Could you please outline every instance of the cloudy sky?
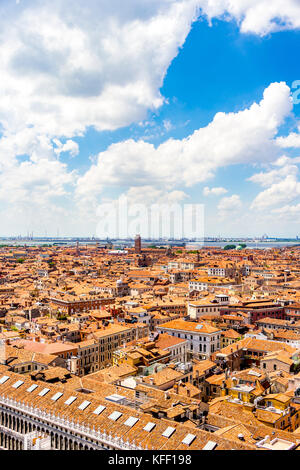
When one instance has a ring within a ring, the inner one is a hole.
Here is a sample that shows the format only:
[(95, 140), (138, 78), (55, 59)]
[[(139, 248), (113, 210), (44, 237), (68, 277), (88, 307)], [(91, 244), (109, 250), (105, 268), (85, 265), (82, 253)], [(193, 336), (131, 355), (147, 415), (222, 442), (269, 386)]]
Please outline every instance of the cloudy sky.
[(93, 236), (97, 231), (99, 208), (123, 195), (130, 201), (151, 204), (163, 201), (205, 204), (205, 235), (300, 236), (300, 60), (300, 0), (136, 0), (17, 0), (0, 0), (0, 236), (25, 234), (29, 231), (40, 236)]

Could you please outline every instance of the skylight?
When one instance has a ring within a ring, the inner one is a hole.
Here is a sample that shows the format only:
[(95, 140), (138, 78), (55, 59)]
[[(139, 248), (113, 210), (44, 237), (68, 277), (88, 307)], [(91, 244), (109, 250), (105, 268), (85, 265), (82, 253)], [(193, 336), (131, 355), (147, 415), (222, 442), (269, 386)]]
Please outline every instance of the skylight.
[(138, 418), (133, 417), (129, 417), (125, 422), (124, 424), (129, 427), (133, 427), (139, 420)]
[(175, 428), (171, 427), (168, 427), (162, 434), (164, 437), (169, 438), (170, 438), (175, 431)]
[(100, 415), (106, 408), (105, 406), (101, 405), (99, 406), (95, 409), (93, 413), (97, 415)]
[(0, 384), (4, 384), (7, 380), (9, 380), (10, 377), (8, 376), (3, 376), (0, 380)]
[(52, 399), (50, 400), (56, 401), (64, 394), (60, 392), (58, 392), (50, 398)]
[(34, 384), (30, 386), (26, 391), (30, 393), (31, 393), (39, 386), (35, 384)]
[(11, 386), (16, 389), (19, 388), (23, 383), (24, 385), (24, 381), (20, 380), (16, 382)]
[(74, 396), (72, 396), (68, 398), (65, 402), (65, 404), (69, 406), (70, 405), (78, 398)]
[(191, 434), (187, 434), (183, 440), (182, 439), (182, 443), (188, 445), (188, 446), (193, 442), (196, 437), (195, 435)]
[(205, 446), (204, 446), (202, 450), (214, 450), (217, 445), (217, 443), (213, 441), (208, 441)]
[(148, 432), (151, 432), (156, 425), (155, 423), (149, 422), (148, 422), (143, 429)]
[(117, 421), (120, 417), (121, 415), (122, 417), (122, 413), (117, 411), (115, 411), (109, 416), (109, 420), (110, 419), (114, 421)]
[(78, 409), (83, 410), (84, 410), (92, 403), (88, 401), (83, 401), (85, 402), (82, 402), (80, 406), (79, 405)]

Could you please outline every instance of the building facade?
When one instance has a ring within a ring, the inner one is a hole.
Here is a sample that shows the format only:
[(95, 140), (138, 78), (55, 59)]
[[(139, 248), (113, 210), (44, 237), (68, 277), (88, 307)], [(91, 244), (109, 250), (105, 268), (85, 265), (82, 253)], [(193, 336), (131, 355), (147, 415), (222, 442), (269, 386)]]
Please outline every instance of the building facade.
[(175, 320), (158, 326), (157, 329), (159, 333), (165, 333), (188, 341), (188, 352), (190, 356), (202, 359), (206, 359), (210, 358), (211, 354), (220, 349), (220, 345), (221, 331), (205, 323), (199, 323), (189, 322), (182, 320)]

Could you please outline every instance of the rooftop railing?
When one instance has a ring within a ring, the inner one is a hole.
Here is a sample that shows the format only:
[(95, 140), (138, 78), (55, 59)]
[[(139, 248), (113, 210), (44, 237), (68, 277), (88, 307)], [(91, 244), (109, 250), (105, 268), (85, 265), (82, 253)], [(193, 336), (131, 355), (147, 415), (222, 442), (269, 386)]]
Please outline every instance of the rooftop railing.
[(14, 399), (9, 398), (4, 395), (0, 395), (0, 403), (17, 411), (22, 411), (36, 418), (41, 419), (50, 423), (53, 425), (59, 426), (75, 433), (83, 435), (88, 438), (98, 441), (107, 446), (120, 450), (144, 450), (140, 445), (136, 444), (134, 440), (132, 442), (123, 440), (123, 438), (118, 436), (114, 436), (110, 433), (106, 433), (106, 431), (100, 431), (99, 428), (91, 427), (80, 423), (79, 420), (70, 420), (54, 413), (55, 412), (47, 412), (39, 408)]

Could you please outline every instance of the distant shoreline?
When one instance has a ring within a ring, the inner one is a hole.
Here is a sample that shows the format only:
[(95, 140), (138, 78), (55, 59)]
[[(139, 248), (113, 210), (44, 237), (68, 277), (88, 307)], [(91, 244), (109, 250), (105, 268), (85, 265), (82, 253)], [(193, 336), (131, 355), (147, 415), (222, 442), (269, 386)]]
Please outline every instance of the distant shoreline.
[[(202, 242), (186, 241), (166, 241), (155, 240), (151, 241), (142, 241), (145, 248), (150, 245), (163, 246), (175, 246), (189, 250), (206, 248), (210, 247), (217, 248), (224, 248), (225, 245), (232, 244), (237, 246), (240, 244), (246, 244), (245, 249), (259, 249), (282, 248), (300, 248), (300, 242), (297, 240), (285, 240), (263, 241), (258, 241), (256, 242), (243, 240), (235, 241), (230, 240), (220, 241), (211, 240)], [(78, 241), (78, 246), (95, 246), (97, 242), (100, 248), (112, 243), (116, 249), (124, 247), (132, 247), (134, 243), (131, 241), (124, 241), (82, 240), (83, 239), (63, 240), (52, 239), (44, 240), (14, 240), (0, 239), (0, 247), (12, 247), (19, 248), (39, 246), (44, 248), (51, 247), (75, 247)]]

